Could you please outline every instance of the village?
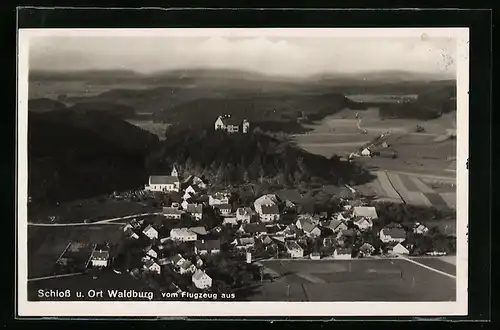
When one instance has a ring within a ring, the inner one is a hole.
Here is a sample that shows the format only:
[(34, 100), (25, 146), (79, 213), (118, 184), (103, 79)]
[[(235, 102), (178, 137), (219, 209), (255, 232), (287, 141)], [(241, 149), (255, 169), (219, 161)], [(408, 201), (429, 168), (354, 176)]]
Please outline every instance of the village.
[[(222, 189), (212, 185), (205, 179), (184, 172), (183, 178), (174, 164), (170, 175), (151, 175), (142, 192), (116, 193), (109, 198), (123, 199), (138, 195), (145, 199), (161, 201), (159, 213), (129, 219), (122, 228), (123, 244), (119, 247), (108, 244), (87, 244), (71, 242), (58, 260), (59, 272), (81, 271), (82, 266), (98, 276), (99, 271), (107, 270), (125, 276), (143, 277), (153, 287), (161, 291), (172, 292), (194, 292), (203, 291), (218, 292), (221, 288), (221, 282), (211, 270), (230, 259), (234, 262), (245, 265), (256, 265), (259, 271), (248, 279), (249, 283), (267, 280), (271, 281), (279, 275), (266, 273), (260, 261), (271, 260), (345, 260), (361, 258), (392, 258), (408, 255), (443, 255), (447, 252), (423, 249), (418, 246), (419, 238), (425, 236), (430, 229), (422, 222), (380, 224), (376, 207), (367, 201), (348, 185), (342, 187), (345, 193), (339, 195), (336, 210), (331, 212), (305, 208), (280, 193), (266, 193), (246, 203), (239, 198), (237, 189)], [(228, 133), (248, 133), (249, 121), (243, 121), (241, 132), (237, 122), (221, 116), (215, 122), (215, 130), (223, 129)], [(74, 269), (76, 264), (80, 264), (80, 269)]]

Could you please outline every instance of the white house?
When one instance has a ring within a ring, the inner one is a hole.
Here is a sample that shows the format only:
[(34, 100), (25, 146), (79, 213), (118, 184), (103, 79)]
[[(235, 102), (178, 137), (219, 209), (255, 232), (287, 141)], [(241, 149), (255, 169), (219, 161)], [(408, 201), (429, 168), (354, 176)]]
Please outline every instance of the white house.
[(198, 288), (203, 290), (204, 289), (210, 288), (212, 285), (212, 278), (209, 276), (203, 271), (199, 269), (197, 269), (192, 276), (192, 281), (194, 285)]
[(158, 232), (155, 228), (150, 225), (149, 225), (143, 230), (143, 234), (147, 236), (148, 238), (153, 239), (158, 239)]
[(241, 207), (237, 209), (236, 214), (236, 220), (245, 223), (250, 223), (252, 215), (252, 210), (248, 207)]
[(414, 228), (413, 229), (413, 233), (419, 235), (421, 235), (426, 234), (429, 230), (429, 228), (424, 225), (420, 223), (416, 223)]
[(358, 227), (362, 230), (372, 229), (373, 225), (373, 221), (378, 220), (378, 215), (375, 207), (371, 206), (355, 206), (352, 210), (353, 217), (355, 218), (355, 222)]
[(409, 254), (409, 250), (404, 246), (400, 243), (399, 243), (393, 247), (392, 250), (393, 253), (398, 254), (406, 255)]
[(230, 195), (231, 194), (218, 192), (212, 195), (209, 195), (209, 205), (214, 206), (214, 205), (229, 204), (230, 199)]
[(353, 258), (352, 257), (352, 250), (349, 248), (336, 248), (333, 255), (334, 259), (339, 259), (344, 260)]
[(146, 260), (145, 259), (144, 266), (145, 269), (155, 273), (160, 274), (161, 272), (161, 268), (157, 263), (150, 259)]
[(192, 196), (198, 195), (201, 191), (201, 188), (199, 186), (195, 185), (190, 185), (187, 189), (186, 187), (185, 193), (187, 193), (191, 195)]
[(380, 240), (385, 243), (396, 242), (400, 243), (404, 241), (406, 238), (406, 233), (404, 229), (402, 228), (385, 228), (381, 230), (380, 229), (379, 236)]
[(180, 266), (182, 264), (187, 260), (185, 259), (184, 259), (182, 255), (178, 254), (171, 258), (171, 261), (172, 265), (176, 266)]
[(223, 222), (222, 224), (225, 225), (236, 225), (238, 224), (237, 217), (224, 217)]
[(361, 155), (363, 156), (370, 157), (371, 155), (371, 151), (369, 150), (371, 149), (365, 148), (361, 151)]
[(197, 240), (195, 243), (195, 253), (200, 254), (212, 254), (219, 253), (220, 251), (220, 241), (219, 239), (216, 239), (212, 240)]
[(261, 207), (260, 220), (263, 222), (269, 222), (278, 221), (280, 217), (279, 209), (277, 205), (273, 204), (275, 205), (262, 205)]
[(190, 199), (192, 199), (193, 196), (188, 192), (187, 191), (183, 194), (182, 198), (184, 202), (185, 202)]
[(162, 192), (173, 192), (171, 191), (179, 192), (180, 188), (180, 182), (178, 176), (167, 176), (155, 175), (149, 177), (149, 183), (145, 186), (145, 190), (149, 191)]
[(181, 219), (182, 214), (184, 213), (183, 211), (178, 209), (179, 208), (171, 207), (163, 207), (163, 215), (168, 219)]
[(288, 253), (289, 253), (291, 258), (302, 258), (304, 255), (304, 251), (300, 245), (293, 241), (287, 241), (285, 245)]
[(170, 232), (170, 238), (173, 240), (187, 242), (192, 241), (196, 241), (197, 239), (197, 234), (187, 228), (173, 228)]
[(91, 263), (93, 267), (107, 267), (110, 255), (108, 251), (101, 248), (97, 249), (97, 248), (92, 252), (91, 259)]
[(265, 205), (270, 206), (279, 204), (279, 200), (277, 196), (274, 194), (268, 194), (262, 196), (255, 200), (254, 204), (254, 208), (256, 212), (260, 215), (262, 212), (262, 206)]
[(186, 211), (191, 214), (192, 217), (198, 221), (202, 219), (203, 215), (203, 207), (201, 204), (195, 205), (197, 204), (188, 204), (187, 207)]
[(363, 218), (360, 219), (355, 221), (354, 222), (360, 230), (367, 230), (372, 228), (373, 227), (373, 223), (371, 219)]
[(123, 231), (126, 232), (130, 229), (130, 230), (134, 228), (130, 223), (128, 223), (123, 227)]
[(321, 258), (320, 253), (316, 252), (314, 252), (310, 254), (310, 259), (315, 260), (320, 260)]
[[(219, 116), (215, 122), (215, 130), (224, 130), (228, 132), (229, 133), (235, 133), (239, 132), (240, 128), (241, 122), (235, 119), (230, 117), (230, 115), (227, 115), (223, 116)], [(249, 126), (248, 121), (246, 127), (248, 132)], [(243, 121), (243, 124), (245, 124), (245, 121)]]
[(151, 248), (146, 252), (146, 256), (147, 255), (153, 258), (157, 258), (158, 257), (158, 253), (153, 249)]

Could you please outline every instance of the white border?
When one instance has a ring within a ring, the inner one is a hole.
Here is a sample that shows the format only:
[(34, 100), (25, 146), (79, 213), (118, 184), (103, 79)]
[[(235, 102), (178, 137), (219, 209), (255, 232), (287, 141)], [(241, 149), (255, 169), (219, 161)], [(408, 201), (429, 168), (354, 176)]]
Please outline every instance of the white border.
[[(18, 175), (17, 179), (18, 241), (18, 294), (17, 298), (18, 316), (82, 316), (87, 317), (110, 316), (118, 317), (126, 316), (278, 316), (424, 316), (467, 315), (468, 259), (468, 172), (464, 166), (468, 157), (468, 144), (469, 36), (469, 28), (299, 28), (267, 28), (265, 29), (20, 29), (18, 35), (18, 104), (17, 117)], [(27, 123), (28, 75), (29, 39), (35, 36), (150, 36), (191, 37), (233, 36), (244, 37), (329, 37), (342, 38), (365, 37), (448, 37), (457, 39), (457, 127), (458, 131), (457, 160), (457, 302), (451, 302), (202, 302), (27, 302)]]

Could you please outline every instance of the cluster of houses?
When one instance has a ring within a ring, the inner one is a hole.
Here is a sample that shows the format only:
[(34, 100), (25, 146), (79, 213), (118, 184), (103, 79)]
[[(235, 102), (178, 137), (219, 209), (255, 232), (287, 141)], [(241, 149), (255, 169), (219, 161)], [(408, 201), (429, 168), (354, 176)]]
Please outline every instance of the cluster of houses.
[(373, 157), (375, 156), (389, 158), (397, 158), (397, 152), (391, 148), (390, 149), (390, 144), (385, 140), (390, 133), (382, 133), (376, 140), (365, 145), (357, 152), (351, 153), (348, 158), (351, 159), (358, 157)]

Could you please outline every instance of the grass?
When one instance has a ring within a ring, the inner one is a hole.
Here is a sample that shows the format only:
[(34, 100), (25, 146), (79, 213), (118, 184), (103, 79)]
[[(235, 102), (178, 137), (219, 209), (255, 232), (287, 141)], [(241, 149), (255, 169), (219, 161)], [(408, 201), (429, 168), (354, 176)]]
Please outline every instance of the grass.
[[(328, 281), (331, 283), (297, 283), (292, 280), (288, 280), (289, 275), (274, 282), (263, 284), (259, 294), (253, 297), (252, 300), (263, 301), (287, 301), (287, 285), (290, 286), (290, 301), (451, 301), (455, 300), (455, 280), (403, 260), (386, 260), (382, 259), (376, 260), (364, 259), (366, 260), (338, 261), (323, 260), (319, 261), (289, 261), (283, 264), (291, 272), (298, 272), (311, 273)], [(278, 261), (265, 261), (265, 265), (271, 268), (281, 267)], [(372, 271), (379, 271), (379, 275)], [(349, 263), (351, 272), (349, 273)]]
[(445, 200), (441, 197), (441, 195), (434, 193), (424, 193), (425, 197), (429, 200), (432, 205), (438, 207), (447, 207), (448, 205)]
[(456, 275), (456, 266), (450, 263), (444, 261), (438, 258), (428, 257), (414, 257), (413, 260), (417, 262), (433, 268), (444, 272), (452, 275)]
[(404, 175), (400, 175), (399, 177), (406, 188), (408, 190), (412, 192), (420, 192), (421, 190), (413, 180), (408, 176)]
[(100, 225), (95, 226), (67, 227), (28, 227), (28, 278), (48, 276), (52, 274), (54, 264), (66, 247), (69, 242), (74, 241), (96, 244), (103, 243), (107, 241), (114, 243), (120, 242), (122, 235), (121, 226)]

